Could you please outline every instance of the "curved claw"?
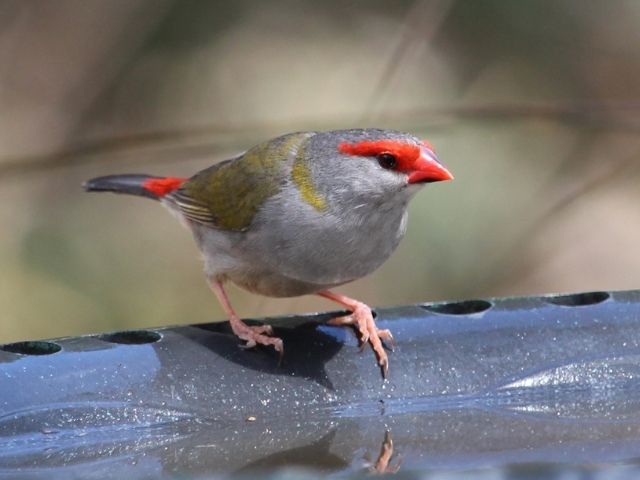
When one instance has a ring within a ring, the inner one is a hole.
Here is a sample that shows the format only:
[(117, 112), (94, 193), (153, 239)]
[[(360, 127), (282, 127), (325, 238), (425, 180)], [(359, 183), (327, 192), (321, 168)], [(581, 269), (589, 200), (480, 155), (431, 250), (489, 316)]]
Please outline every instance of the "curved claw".
[(383, 378), (387, 378), (389, 365), (388, 358), (383, 345), (382, 340), (386, 340), (389, 344), (394, 345), (393, 337), (390, 331), (385, 329), (383, 330), (377, 328), (371, 309), (366, 305), (362, 303), (331, 292), (320, 292), (321, 295), (336, 301), (346, 306), (352, 310), (352, 314), (333, 318), (327, 322), (331, 325), (347, 325), (355, 327), (359, 337), (361, 352), (367, 344), (370, 344), (375, 354), (382, 372)]
[(245, 349), (249, 349), (258, 345), (273, 346), (274, 350), (279, 354), (279, 365), (282, 360), (283, 352), (283, 343), (281, 338), (268, 336), (273, 333), (273, 328), (269, 325), (248, 326), (238, 318), (231, 326), (234, 333), (242, 340), (246, 342), (244, 345), (240, 345), (240, 348)]
[(385, 358), (380, 358), (379, 362), (378, 362), (381, 369), (381, 372), (384, 379), (388, 378), (389, 364), (388, 359), (386, 355), (386, 353), (384, 357)]
[(378, 329), (378, 336), (382, 339), (385, 344), (385, 345), (390, 351), (394, 351), (394, 350), (397, 345), (397, 344), (390, 330), (386, 329)]

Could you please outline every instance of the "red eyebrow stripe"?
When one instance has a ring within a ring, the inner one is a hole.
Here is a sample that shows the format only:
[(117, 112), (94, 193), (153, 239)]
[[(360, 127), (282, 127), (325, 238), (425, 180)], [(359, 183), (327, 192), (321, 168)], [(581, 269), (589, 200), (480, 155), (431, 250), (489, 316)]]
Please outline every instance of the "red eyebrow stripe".
[(350, 155), (367, 156), (375, 156), (384, 153), (392, 153), (401, 162), (413, 162), (420, 156), (420, 147), (412, 143), (408, 143), (404, 141), (394, 140), (379, 140), (377, 141), (363, 141), (355, 143), (343, 143), (339, 144), (338, 148), (340, 152)]

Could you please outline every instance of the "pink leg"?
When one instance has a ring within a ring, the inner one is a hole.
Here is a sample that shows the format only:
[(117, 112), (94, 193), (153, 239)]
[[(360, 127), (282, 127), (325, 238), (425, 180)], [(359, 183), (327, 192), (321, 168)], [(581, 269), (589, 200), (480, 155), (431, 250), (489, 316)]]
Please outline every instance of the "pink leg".
[(336, 302), (348, 308), (352, 313), (348, 315), (332, 319), (328, 323), (334, 325), (354, 325), (360, 334), (360, 339), (363, 346), (368, 342), (371, 346), (376, 356), (384, 377), (386, 378), (388, 371), (388, 358), (381, 340), (382, 338), (392, 343), (393, 339), (390, 330), (381, 330), (377, 328), (370, 308), (363, 303), (345, 296), (327, 290), (327, 291), (318, 292), (318, 295)]
[(213, 279), (210, 283), (210, 287), (218, 299), (228, 317), (233, 333), (241, 339), (247, 342), (243, 348), (251, 348), (258, 344), (267, 346), (271, 344), (281, 357), (283, 353), (283, 343), (280, 338), (270, 337), (273, 332), (270, 325), (249, 326), (242, 321), (237, 315), (232, 307), (220, 281)]

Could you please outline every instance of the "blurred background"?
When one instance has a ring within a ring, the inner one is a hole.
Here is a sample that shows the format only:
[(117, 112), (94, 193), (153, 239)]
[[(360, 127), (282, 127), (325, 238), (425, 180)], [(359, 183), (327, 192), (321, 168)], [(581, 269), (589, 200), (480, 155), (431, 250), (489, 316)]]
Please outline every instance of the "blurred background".
[[(80, 185), (84, 179), (103, 174), (137, 172), (186, 176), (275, 135), (297, 130), (375, 126), (405, 130), (430, 140), (456, 181), (426, 187), (411, 205), (408, 234), (395, 255), (377, 272), (340, 290), (376, 306), (461, 298), (640, 287), (640, 190), (640, 2), (633, 0), (458, 0), (262, 1), (128, 0), (0, 0), (0, 342), (171, 324), (205, 322), (225, 318), (202, 275), (200, 260), (189, 233), (154, 202), (125, 196), (85, 194)], [(245, 317), (334, 309), (335, 305), (317, 298), (266, 299), (231, 288), (230, 294), (238, 312)]]

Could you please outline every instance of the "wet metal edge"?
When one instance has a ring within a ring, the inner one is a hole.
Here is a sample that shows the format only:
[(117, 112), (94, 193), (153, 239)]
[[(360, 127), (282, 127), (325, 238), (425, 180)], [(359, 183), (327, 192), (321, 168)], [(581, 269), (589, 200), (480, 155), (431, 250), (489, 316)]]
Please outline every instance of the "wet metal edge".
[(15, 343), (0, 346), (0, 478), (133, 478), (184, 475), (192, 476), (269, 470), (296, 465), (332, 474), (347, 474), (370, 468), (386, 439), (393, 438), (393, 457), (401, 469), (448, 469), (514, 465), (538, 462), (576, 464), (630, 461), (640, 456), (640, 291), (590, 292), (571, 295), (460, 301), (376, 309), (378, 327), (391, 329), (398, 344), (390, 355), (389, 381), (383, 381), (370, 351), (360, 352), (352, 330), (322, 324), (332, 313), (267, 319), (286, 346), (282, 365), (270, 349), (241, 350), (226, 322)]

